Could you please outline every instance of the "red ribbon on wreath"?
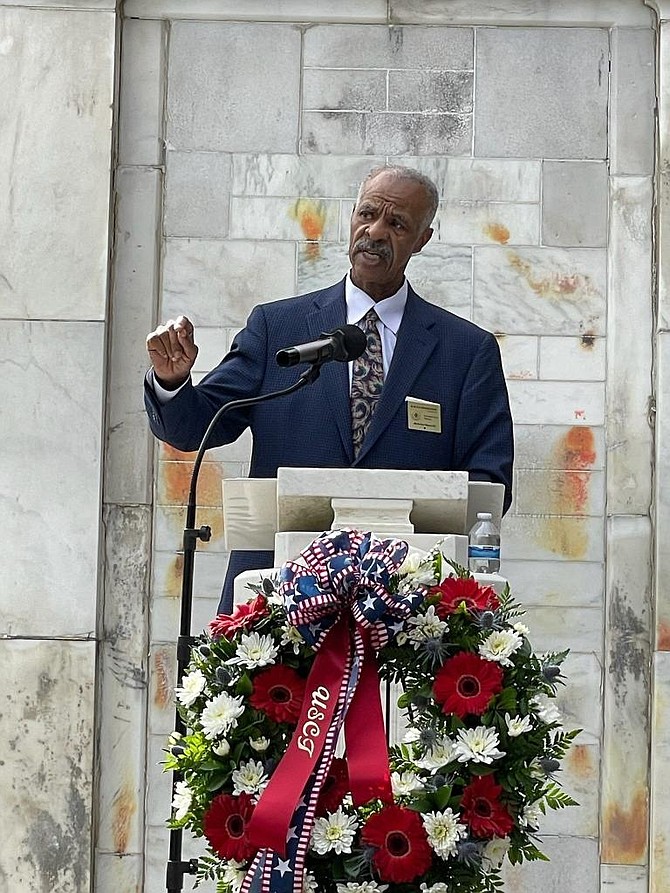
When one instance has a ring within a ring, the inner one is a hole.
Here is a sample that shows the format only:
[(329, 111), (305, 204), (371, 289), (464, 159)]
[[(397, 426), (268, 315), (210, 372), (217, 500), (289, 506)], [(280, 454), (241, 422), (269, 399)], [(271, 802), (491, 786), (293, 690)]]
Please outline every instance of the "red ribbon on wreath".
[[(252, 844), (291, 859), (296, 889), (303, 855), (307, 847), (319, 791), (332, 760), (340, 726), (344, 724), (350, 785), (354, 805), (359, 806), (373, 799), (392, 802), (388, 754), (380, 695), (376, 652), (391, 641), (425, 597), (427, 588), (419, 585), (410, 592), (390, 592), (391, 578), (401, 566), (408, 552), (407, 544), (397, 540), (378, 541), (369, 533), (346, 530), (324, 534), (281, 569), (280, 586), (288, 620), (318, 652), (307, 680), (302, 710), (292, 740), (255, 808), (246, 831)], [(300, 840), (296, 848), (288, 846), (300, 807), (307, 807), (299, 816)], [(260, 869), (256, 861), (249, 874), (268, 879), (273, 868)], [(243, 888), (250, 889), (252, 877)]]

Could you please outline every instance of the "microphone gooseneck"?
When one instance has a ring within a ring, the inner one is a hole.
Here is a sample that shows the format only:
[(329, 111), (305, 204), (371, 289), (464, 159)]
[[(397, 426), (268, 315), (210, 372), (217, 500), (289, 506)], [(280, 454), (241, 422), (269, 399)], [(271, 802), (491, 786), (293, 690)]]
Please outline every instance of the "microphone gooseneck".
[(322, 333), (318, 340), (280, 350), (276, 354), (275, 358), (278, 366), (287, 367), (307, 362), (320, 364), (332, 360), (347, 362), (356, 359), (361, 356), (366, 347), (366, 335), (357, 325), (347, 324), (335, 330), (331, 333)]

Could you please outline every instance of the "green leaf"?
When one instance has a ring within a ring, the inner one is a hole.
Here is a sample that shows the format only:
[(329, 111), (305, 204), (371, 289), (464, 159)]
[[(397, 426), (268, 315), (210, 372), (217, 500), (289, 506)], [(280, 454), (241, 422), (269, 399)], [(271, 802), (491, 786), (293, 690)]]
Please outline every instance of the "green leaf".
[(235, 693), (238, 695), (249, 696), (253, 691), (253, 684), (249, 676), (245, 673), (239, 679), (235, 687)]

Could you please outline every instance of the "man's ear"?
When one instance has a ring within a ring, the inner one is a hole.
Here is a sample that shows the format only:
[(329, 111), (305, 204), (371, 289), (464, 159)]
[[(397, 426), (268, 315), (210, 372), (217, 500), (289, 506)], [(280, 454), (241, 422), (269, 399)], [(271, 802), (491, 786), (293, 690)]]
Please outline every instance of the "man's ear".
[(434, 231), (431, 227), (427, 227), (423, 232), (417, 240), (416, 246), (411, 254), (415, 255), (421, 252), (422, 249), (432, 237)]

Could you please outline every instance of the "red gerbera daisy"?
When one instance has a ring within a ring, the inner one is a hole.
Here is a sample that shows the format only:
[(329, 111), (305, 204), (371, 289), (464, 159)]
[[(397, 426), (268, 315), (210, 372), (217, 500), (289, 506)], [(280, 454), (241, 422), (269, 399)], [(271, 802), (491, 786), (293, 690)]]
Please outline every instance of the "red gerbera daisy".
[(203, 815), (203, 832), (214, 850), (224, 859), (233, 859), (242, 863), (254, 856), (255, 848), (247, 841), (246, 828), (251, 818), (254, 808), (251, 796), (244, 793), (237, 797), (227, 794), (221, 794), (214, 798), (209, 808)]
[(495, 836), (504, 837), (514, 828), (514, 821), (507, 808), (498, 800), (502, 791), (502, 787), (496, 783), (493, 776), (489, 775), (477, 778), (464, 789), (461, 801), (461, 808), (463, 821), (468, 824), (473, 834), (481, 837), (490, 838)]
[(469, 714), (481, 716), (488, 706), (493, 696), (501, 691), (503, 686), (503, 670), (497, 663), (482, 659), (479, 655), (469, 652), (461, 652), (446, 661), (436, 675), (433, 688), (434, 696), (445, 714), (454, 714), (463, 719)]
[(235, 606), (232, 614), (220, 614), (209, 623), (209, 632), (213, 639), (224, 637), (231, 639), (237, 630), (250, 628), (259, 619), (268, 615), (267, 599), (263, 596), (259, 595), (247, 603)]
[(396, 883), (404, 883), (412, 881), (426, 872), (430, 866), (432, 859), (432, 851), (428, 842), (427, 835), (418, 813), (407, 808), (392, 805), (369, 817), (362, 830), (362, 839), (365, 844), (375, 848), (373, 862), (382, 881)]
[(445, 619), (458, 610), (462, 602), (468, 611), (479, 610), (496, 610), (499, 606), (499, 600), (493, 588), (480, 586), (474, 578), (447, 577), (437, 586), (430, 589), (429, 594), (433, 596), (440, 595), (440, 600), (436, 606), (436, 612), (441, 619)]
[(346, 759), (341, 758), (334, 758), (318, 797), (315, 816), (323, 816), (328, 812), (332, 813), (338, 809), (349, 790), (349, 782)]
[(256, 708), (262, 711), (272, 720), (276, 722), (296, 723), (299, 718), (305, 691), (305, 680), (292, 668), (279, 664), (262, 671), (253, 679), (253, 691), (249, 698), (250, 703)]

